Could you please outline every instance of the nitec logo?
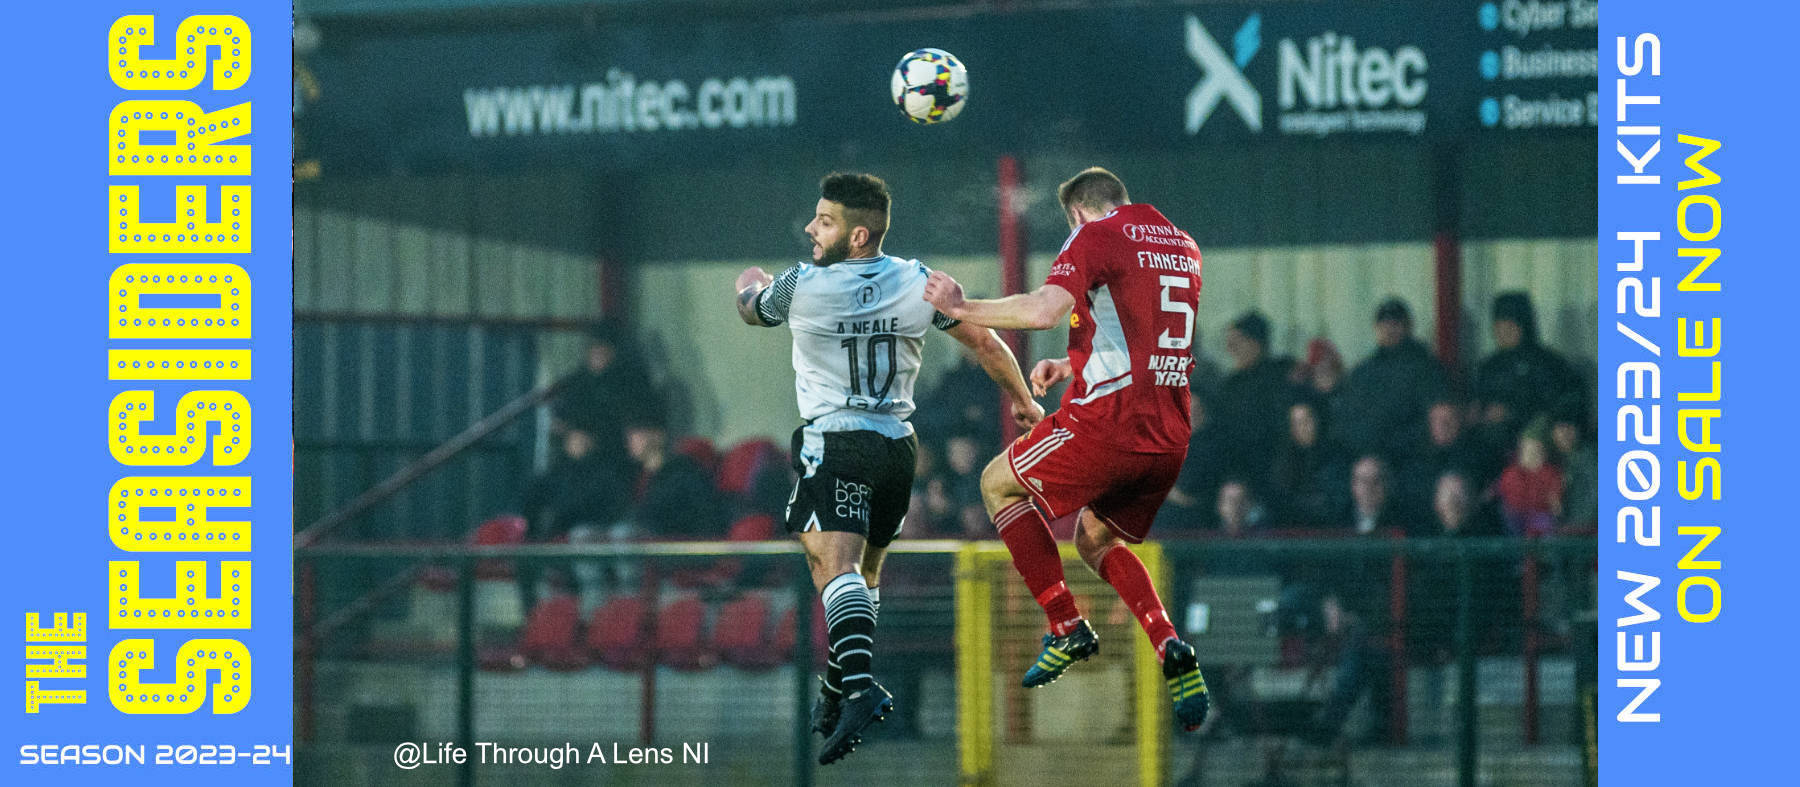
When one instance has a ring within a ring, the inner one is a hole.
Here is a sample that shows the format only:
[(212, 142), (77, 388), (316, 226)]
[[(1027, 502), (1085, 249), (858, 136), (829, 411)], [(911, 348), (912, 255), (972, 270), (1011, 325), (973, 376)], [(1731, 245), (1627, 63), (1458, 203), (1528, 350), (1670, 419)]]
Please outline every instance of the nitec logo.
[(1189, 15), (1186, 20), (1186, 50), (1201, 70), (1202, 77), (1189, 94), (1187, 101), (1186, 132), (1195, 135), (1222, 101), (1228, 101), (1239, 116), (1252, 131), (1262, 131), (1262, 96), (1250, 83), (1243, 71), (1260, 48), (1261, 15), (1253, 13), (1233, 36), (1235, 55), (1229, 58), (1196, 16)]
[[(1422, 48), (1410, 44), (1396, 47), (1359, 46), (1355, 38), (1327, 29), (1302, 40), (1283, 38), (1277, 42), (1276, 82), (1279, 132), (1286, 134), (1326, 135), (1339, 132), (1401, 131), (1418, 134), (1424, 128), (1426, 117), (1422, 106), (1428, 93), (1428, 60)], [(1201, 77), (1187, 97), (1185, 131), (1197, 135), (1221, 103), (1228, 103), (1252, 133), (1263, 131), (1262, 95), (1245, 72), (1262, 47), (1262, 16), (1253, 12), (1232, 36), (1230, 56), (1194, 14), (1186, 18), (1186, 51), (1201, 71)]]

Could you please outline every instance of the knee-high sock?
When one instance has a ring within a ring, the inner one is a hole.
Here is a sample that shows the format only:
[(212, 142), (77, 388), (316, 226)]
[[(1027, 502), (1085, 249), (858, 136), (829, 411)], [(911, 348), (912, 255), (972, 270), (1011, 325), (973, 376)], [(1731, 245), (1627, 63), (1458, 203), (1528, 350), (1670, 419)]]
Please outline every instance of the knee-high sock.
[[(842, 667), (833, 655), (828, 657), (827, 667), (824, 684), (824, 690), (833, 695), (842, 695), (841, 683)], [(868, 592), (874, 612), (874, 617), (878, 623), (881, 604), (879, 587), (869, 587)]]
[(841, 673), (839, 684), (844, 693), (852, 693), (867, 687), (872, 683), (871, 667), (875, 612), (864, 578), (858, 573), (845, 573), (831, 580), (822, 593), (826, 614), (830, 660), (839, 666)]
[(1100, 557), (1097, 573), (1111, 585), (1132, 611), (1161, 659), (1166, 642), (1177, 637), (1176, 632), (1142, 562), (1125, 545), (1120, 544), (1112, 547)]
[(996, 527), (1028, 589), (1046, 613), (1052, 633), (1059, 635), (1067, 634), (1081, 619), (1081, 614), (1066, 584), (1060, 556), (1047, 522), (1029, 501), (1019, 501), (1001, 509), (994, 516)]

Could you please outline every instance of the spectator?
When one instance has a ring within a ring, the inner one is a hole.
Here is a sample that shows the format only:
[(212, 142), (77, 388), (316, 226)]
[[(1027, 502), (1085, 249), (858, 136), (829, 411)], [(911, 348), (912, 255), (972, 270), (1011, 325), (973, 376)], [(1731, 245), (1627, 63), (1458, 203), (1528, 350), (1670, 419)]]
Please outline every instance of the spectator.
[(986, 373), (979, 364), (966, 355), (959, 355), (957, 364), (947, 371), (927, 396), (921, 398), (914, 419), (921, 435), (971, 435), (980, 453), (990, 453), (1000, 448), (1000, 397)]
[(1329, 665), (1327, 700), (1313, 718), (1305, 738), (1316, 745), (1326, 745), (1350, 734), (1347, 723), (1356, 704), (1365, 695), (1370, 701), (1369, 727), (1356, 736), (1360, 741), (1377, 740), (1385, 735), (1391, 701), (1386, 672), (1387, 654), (1379, 638), (1372, 633), (1375, 629), (1341, 600), (1339, 593), (1327, 591), (1321, 599), (1319, 607), (1320, 632), (1308, 644), (1308, 662), (1316, 668)]
[(621, 475), (629, 475), (632, 469), (623, 454), (625, 422), (642, 410), (654, 411), (660, 416), (659, 397), (653, 392), (645, 392), (647, 372), (613, 326), (601, 325), (591, 330), (583, 367), (560, 393), (553, 407), (557, 431), (576, 430), (585, 432), (593, 438), (599, 457)]
[(1287, 377), (1292, 361), (1272, 358), (1268, 355), (1269, 326), (1265, 316), (1253, 311), (1238, 318), (1227, 331), (1226, 348), (1232, 359), (1234, 369), (1221, 383), (1215, 415), (1223, 451), (1220, 458), (1223, 471), (1259, 479), (1268, 477), (1275, 451), (1286, 429), (1285, 413), (1294, 393)]
[(1424, 446), (1409, 452), (1412, 458), (1404, 466), (1398, 491), (1403, 509), (1423, 513), (1432, 508), (1437, 481), (1445, 472), (1455, 472), (1467, 479), (1474, 489), (1484, 489), (1497, 478), (1502, 467), (1500, 452), (1489, 449), (1463, 428), (1462, 409), (1452, 401), (1441, 400), (1432, 404), (1427, 412)]
[(1326, 526), (1336, 508), (1337, 490), (1341, 488), (1343, 452), (1328, 438), (1315, 404), (1302, 400), (1289, 407), (1289, 433), (1276, 459), (1270, 489), (1282, 506), (1282, 525), (1313, 528)]
[(1441, 473), (1435, 482), (1432, 507), (1437, 534), (1455, 537), (1496, 535), (1500, 532), (1489, 510), (1479, 505), (1475, 499), (1468, 477), (1453, 469)]
[(1191, 436), (1187, 454), (1176, 482), (1158, 513), (1156, 523), (1159, 531), (1166, 534), (1184, 531), (1190, 532), (1204, 528), (1211, 519), (1207, 503), (1215, 499), (1220, 480), (1218, 431), (1210, 419), (1208, 401), (1190, 387), (1190, 416)]
[(1299, 397), (1310, 399), (1318, 406), (1317, 412), (1324, 419), (1329, 420), (1333, 417), (1341, 391), (1341, 386), (1345, 371), (1341, 355), (1331, 341), (1323, 337), (1316, 337), (1308, 343), (1306, 360), (1296, 366), (1290, 376), (1290, 380), (1299, 390)]
[(928, 443), (921, 441), (915, 456), (914, 485), (910, 495), (908, 512), (904, 525), (915, 535), (958, 537), (960, 533), (952, 532), (949, 521), (949, 498), (948, 493), (936, 472), (936, 453)]
[(549, 541), (564, 535), (575, 525), (608, 523), (619, 519), (624, 509), (623, 483), (596, 450), (594, 438), (585, 431), (572, 429), (563, 433), (561, 444), (561, 454), (551, 468), (528, 483), (524, 492), (523, 505), (528, 522), (528, 539), (535, 541)]
[(654, 538), (722, 538), (725, 532), (725, 513), (711, 479), (697, 463), (683, 455), (669, 450), (667, 434), (661, 420), (651, 415), (639, 414), (630, 419), (624, 431), (627, 453), (636, 470), (631, 521), (639, 533)]
[(1552, 439), (1557, 452), (1557, 462), (1564, 474), (1561, 518), (1564, 532), (1591, 533), (1597, 528), (1598, 505), (1598, 462), (1595, 446), (1586, 434), (1579, 416), (1565, 409), (1552, 426)]
[(1522, 292), (1506, 292), (1494, 299), (1492, 329), (1497, 351), (1481, 362), (1476, 371), (1475, 390), (1483, 422), (1497, 428), (1499, 444), (1512, 444), (1521, 426), (1536, 417), (1572, 407), (1581, 412), (1583, 399), (1591, 393), (1582, 389), (1575, 372), (1561, 356), (1540, 344), (1534, 310), (1528, 296)]
[[(1458, 572), (1455, 557), (1447, 553), (1427, 556), (1410, 561), (1408, 649), (1432, 669), (1426, 672), (1425, 700), (1430, 707), (1441, 708), (1444, 703), (1444, 674), (1441, 668), (1454, 657)], [(1476, 645), (1492, 639), (1495, 632), (1507, 630), (1519, 620), (1519, 589), (1511, 561), (1476, 555), (1470, 557), (1471, 621), (1476, 628)], [(1438, 535), (1448, 538), (1481, 537), (1499, 534), (1499, 527), (1490, 507), (1478, 503), (1470, 479), (1454, 470), (1441, 474), (1434, 483), (1433, 520)]]
[[(574, 539), (582, 534), (600, 531), (621, 518), (626, 508), (624, 485), (610, 463), (599, 455), (592, 437), (584, 431), (571, 429), (562, 434), (560, 457), (546, 472), (532, 479), (525, 488), (522, 503), (528, 523), (527, 539), (536, 542), (549, 542), (566, 536)], [(522, 599), (529, 610), (538, 597), (538, 583), (545, 573), (543, 564), (529, 561), (522, 564), (518, 572)], [(562, 571), (552, 571), (561, 581)], [(579, 572), (586, 579), (591, 572)]]
[(1257, 499), (1251, 486), (1244, 479), (1232, 478), (1222, 483), (1217, 494), (1216, 511), (1220, 533), (1233, 538), (1244, 537), (1263, 525), (1266, 515), (1265, 509)]
[(944, 480), (951, 507), (950, 515), (959, 531), (967, 538), (994, 538), (994, 527), (986, 512), (980, 492), (980, 457), (983, 450), (978, 444), (978, 437), (968, 434), (959, 434), (951, 437), (946, 443), (945, 451), (947, 475)]
[(1405, 302), (1390, 297), (1377, 308), (1374, 325), (1377, 349), (1349, 373), (1333, 414), (1334, 436), (1351, 451), (1361, 454), (1377, 453), (1393, 464), (1404, 460), (1408, 451), (1424, 441), (1427, 408), (1444, 395), (1448, 385), (1443, 369), (1424, 344), (1414, 338), (1412, 317)]
[(1498, 485), (1498, 493), (1507, 528), (1512, 534), (1535, 537), (1549, 534), (1555, 530), (1556, 520), (1561, 514), (1564, 485), (1561, 471), (1548, 461), (1547, 433), (1549, 429), (1546, 420), (1539, 418), (1520, 434), (1516, 459), (1501, 475)]
[(1366, 535), (1379, 530), (1398, 530), (1401, 524), (1389, 496), (1389, 485), (1387, 465), (1378, 455), (1369, 454), (1361, 457), (1353, 465), (1350, 484), (1351, 500), (1346, 519), (1357, 535)]
[(1194, 327), (1190, 351), (1193, 361), (1189, 375), (1189, 389), (1191, 393), (1203, 399), (1209, 400), (1217, 394), (1222, 378), (1222, 373), (1217, 363), (1212, 360), (1203, 352), (1202, 341), (1202, 329), (1197, 323)]

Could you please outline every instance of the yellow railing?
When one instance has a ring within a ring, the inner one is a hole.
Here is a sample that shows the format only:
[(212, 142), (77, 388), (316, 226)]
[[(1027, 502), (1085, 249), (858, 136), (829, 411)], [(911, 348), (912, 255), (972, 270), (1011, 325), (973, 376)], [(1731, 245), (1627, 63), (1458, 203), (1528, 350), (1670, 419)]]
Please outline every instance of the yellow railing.
[[(958, 550), (956, 565), (956, 652), (960, 783), (967, 785), (1003, 784), (996, 731), (1006, 721), (998, 716), (996, 686), (1011, 686), (995, 679), (996, 622), (995, 611), (1002, 587), (1016, 581), (1006, 546), (997, 542), (969, 542)], [(1145, 637), (1133, 631), (1129, 674), (1130, 724), (1139, 784), (1143, 787), (1161, 787), (1167, 774), (1166, 727), (1170, 724), (1169, 703), (1154, 650)], [(1133, 546), (1161, 593), (1168, 594), (1168, 574), (1162, 549), (1156, 543)], [(1062, 547), (1065, 568), (1074, 584), (1075, 572), (1087, 573), (1072, 546)]]

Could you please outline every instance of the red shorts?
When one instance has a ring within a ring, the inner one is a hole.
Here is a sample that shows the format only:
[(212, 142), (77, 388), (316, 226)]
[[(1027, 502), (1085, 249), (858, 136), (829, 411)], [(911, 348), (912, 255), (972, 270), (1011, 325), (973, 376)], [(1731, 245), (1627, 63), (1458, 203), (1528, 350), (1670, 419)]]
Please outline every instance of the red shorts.
[(1093, 439), (1085, 439), (1071, 431), (1057, 414), (1053, 414), (1007, 448), (1007, 459), (1013, 473), (1048, 520), (1054, 520), (1087, 507), (1118, 536), (1131, 543), (1141, 542), (1147, 535), (1159, 509), (1179, 475), (1186, 453), (1139, 453), (1125, 451)]

